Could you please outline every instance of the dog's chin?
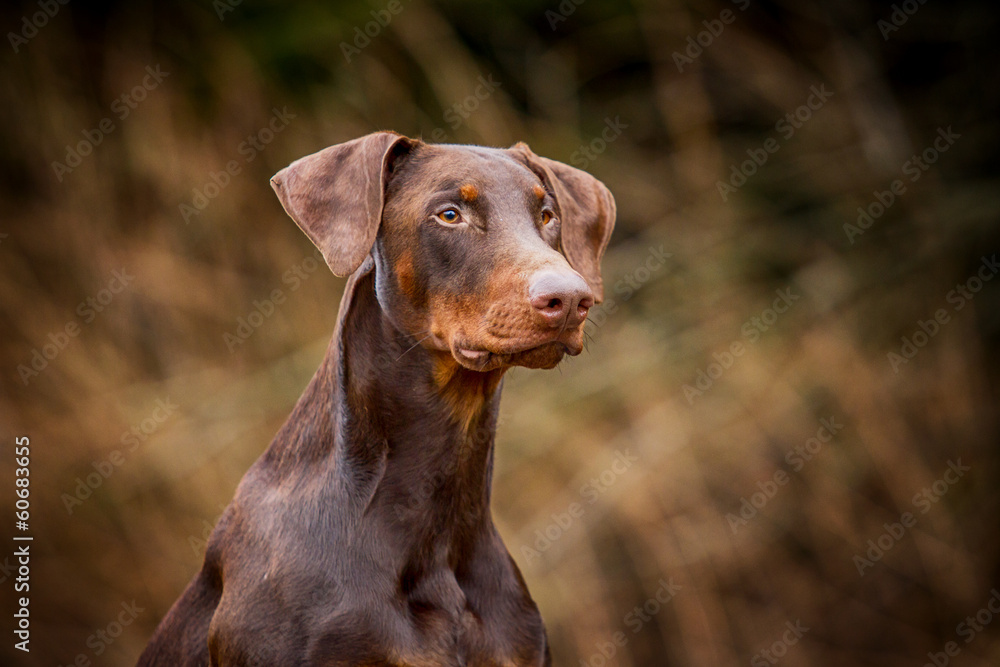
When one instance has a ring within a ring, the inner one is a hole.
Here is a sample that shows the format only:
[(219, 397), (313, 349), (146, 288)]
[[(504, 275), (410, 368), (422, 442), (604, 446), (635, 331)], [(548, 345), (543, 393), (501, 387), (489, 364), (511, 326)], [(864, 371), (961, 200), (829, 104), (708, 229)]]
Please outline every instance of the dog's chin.
[(452, 355), (458, 363), (464, 367), (474, 371), (485, 372), (517, 366), (538, 369), (550, 369), (556, 367), (567, 353), (574, 356), (580, 352), (580, 348), (572, 349), (565, 343), (558, 341), (552, 341), (530, 348), (506, 352), (496, 352), (457, 347), (452, 350)]

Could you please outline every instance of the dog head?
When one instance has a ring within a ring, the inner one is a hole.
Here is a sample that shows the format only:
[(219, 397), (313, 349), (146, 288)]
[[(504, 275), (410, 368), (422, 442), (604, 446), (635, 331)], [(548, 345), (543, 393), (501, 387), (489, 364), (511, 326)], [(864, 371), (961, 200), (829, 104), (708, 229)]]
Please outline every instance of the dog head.
[(615, 222), (615, 201), (606, 187), (588, 173), (536, 155), (522, 142), (508, 149), (425, 143), (389, 132), (379, 132), (303, 157), (275, 175), (271, 182), (288, 214), (320, 249), (334, 274), (352, 274), (370, 253), (375, 260), (377, 300), (393, 323), (429, 348), (449, 353), (459, 365), (478, 372), (518, 365), (551, 369), (568, 353), (576, 356), (582, 349), (587, 310), (604, 297), (599, 264)]

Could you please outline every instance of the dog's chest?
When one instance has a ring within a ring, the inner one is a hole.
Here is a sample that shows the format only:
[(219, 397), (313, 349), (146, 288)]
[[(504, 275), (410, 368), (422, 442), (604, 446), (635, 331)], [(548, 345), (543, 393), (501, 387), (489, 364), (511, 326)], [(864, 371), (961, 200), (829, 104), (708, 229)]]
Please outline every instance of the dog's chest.
[[(459, 577), (450, 568), (434, 567), (399, 578), (388, 564), (352, 557), (342, 559), (354, 563), (354, 573), (345, 573), (339, 566), (342, 558), (335, 554), (324, 559), (280, 559), (269, 549), (227, 566), (223, 595), (212, 622), (212, 640), (228, 656), (217, 665), (285, 664), (289, 655), (299, 656), (298, 664), (320, 667), (345, 667), (349, 665), (380, 665), (388, 667), (539, 667), (545, 664), (546, 640), (540, 615), (513, 571), (496, 571), (497, 563), (509, 563), (505, 554), (471, 559), (470, 567), (483, 569), (475, 577)], [(280, 550), (287, 554), (303, 551), (301, 545)]]

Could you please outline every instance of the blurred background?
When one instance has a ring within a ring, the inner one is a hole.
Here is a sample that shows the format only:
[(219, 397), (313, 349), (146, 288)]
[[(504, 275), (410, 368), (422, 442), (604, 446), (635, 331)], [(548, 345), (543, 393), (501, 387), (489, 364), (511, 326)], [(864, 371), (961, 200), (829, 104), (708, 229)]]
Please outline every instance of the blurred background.
[[(591, 312), (589, 351), (552, 372), (516, 370), (507, 376), (497, 448), (493, 514), (546, 620), (556, 665), (625, 665), (1000, 665), (1000, 621), (990, 624), (1000, 603), (998, 388), (1000, 196), (997, 5), (985, 2), (843, 2), (518, 0), (500, 3), (410, 0), (297, 3), (200, 0), (171, 4), (6, 2), (0, 14), (5, 39), (0, 97), (0, 429), (4, 557), (1, 662), (19, 665), (131, 665), (162, 616), (200, 566), (205, 538), (246, 470), (265, 448), (316, 369), (331, 335), (344, 282), (324, 268), (268, 187), (269, 176), (298, 157), (381, 128), (435, 141), (507, 146), (523, 139), (538, 153), (586, 169), (605, 182), (618, 199), (618, 224), (603, 266), (608, 301)], [(14, 437), (31, 437), (31, 653), (12, 648)]]

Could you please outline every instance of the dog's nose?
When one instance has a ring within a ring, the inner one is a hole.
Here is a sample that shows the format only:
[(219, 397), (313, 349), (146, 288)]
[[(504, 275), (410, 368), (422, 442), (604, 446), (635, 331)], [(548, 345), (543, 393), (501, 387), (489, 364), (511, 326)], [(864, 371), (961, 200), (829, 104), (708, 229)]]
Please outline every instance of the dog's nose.
[(560, 271), (546, 270), (536, 273), (532, 278), (529, 288), (529, 301), (536, 311), (550, 327), (576, 327), (586, 319), (589, 310), (594, 304), (594, 297), (588, 285), (580, 275), (571, 271)]

